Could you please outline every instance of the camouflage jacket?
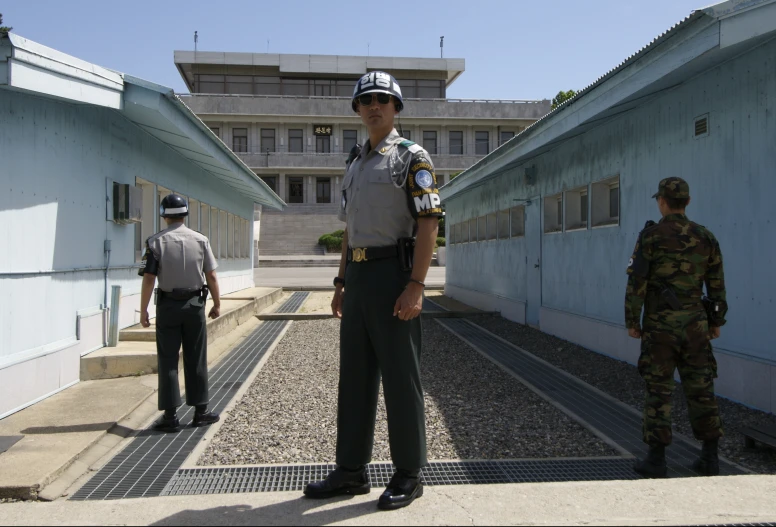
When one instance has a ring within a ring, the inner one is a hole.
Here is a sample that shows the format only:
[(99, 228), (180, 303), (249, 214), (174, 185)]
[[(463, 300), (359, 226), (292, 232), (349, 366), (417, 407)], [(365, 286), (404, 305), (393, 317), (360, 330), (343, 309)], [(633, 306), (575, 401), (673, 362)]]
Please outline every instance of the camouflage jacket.
[[(713, 301), (726, 302), (722, 254), (717, 240), (711, 232), (701, 225), (690, 221), (684, 214), (671, 214), (661, 219), (659, 223), (650, 222), (640, 234), (627, 270), (628, 278), (625, 299), (625, 319), (627, 328), (640, 328), (641, 310), (645, 306), (645, 315), (667, 308), (659, 299), (659, 291), (665, 286), (671, 287), (684, 308), (691, 310), (702, 309), (701, 299), (705, 282), (707, 296)], [(719, 317), (721, 326), (725, 323), (724, 311)]]

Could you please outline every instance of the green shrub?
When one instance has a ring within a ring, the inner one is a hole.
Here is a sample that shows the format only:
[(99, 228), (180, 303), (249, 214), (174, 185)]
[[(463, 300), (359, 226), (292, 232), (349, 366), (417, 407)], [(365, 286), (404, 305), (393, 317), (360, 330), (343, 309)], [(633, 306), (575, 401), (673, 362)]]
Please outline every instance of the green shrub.
[(436, 240), (436, 247), (445, 247), (445, 245), (446, 241), (444, 237), (437, 237)]
[(325, 247), (329, 251), (341, 251), (344, 234), (344, 230), (339, 230), (332, 233), (322, 235), (318, 240), (318, 244)]

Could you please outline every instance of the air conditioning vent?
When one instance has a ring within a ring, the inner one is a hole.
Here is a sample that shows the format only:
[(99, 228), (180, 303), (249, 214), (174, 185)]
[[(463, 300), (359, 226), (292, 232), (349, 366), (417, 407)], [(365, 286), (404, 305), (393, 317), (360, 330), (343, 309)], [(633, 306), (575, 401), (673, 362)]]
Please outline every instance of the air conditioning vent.
[(695, 131), (694, 136), (696, 137), (705, 136), (709, 134), (708, 127), (708, 116), (703, 116), (695, 120), (695, 127), (694, 125)]

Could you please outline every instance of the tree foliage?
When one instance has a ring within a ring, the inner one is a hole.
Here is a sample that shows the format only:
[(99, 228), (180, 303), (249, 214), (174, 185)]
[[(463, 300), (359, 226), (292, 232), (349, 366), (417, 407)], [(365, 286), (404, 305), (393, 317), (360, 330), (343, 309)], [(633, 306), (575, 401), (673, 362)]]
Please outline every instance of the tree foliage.
[(5, 33), (9, 32), (14, 28), (10, 27), (7, 27), (3, 26), (3, 16), (1, 12), (0, 14), (0, 33)]
[(574, 97), (578, 93), (573, 90), (569, 90), (565, 92), (561, 90), (558, 93), (552, 101), (552, 105), (551, 109), (554, 110), (563, 103), (568, 100)]

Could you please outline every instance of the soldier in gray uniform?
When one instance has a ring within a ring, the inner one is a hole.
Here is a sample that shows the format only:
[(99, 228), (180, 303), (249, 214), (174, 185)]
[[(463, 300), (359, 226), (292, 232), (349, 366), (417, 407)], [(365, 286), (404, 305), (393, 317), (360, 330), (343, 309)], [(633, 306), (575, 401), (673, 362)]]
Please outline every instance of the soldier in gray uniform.
[(338, 398), (338, 433), (336, 453), (337, 468), (325, 480), (308, 485), (304, 494), (312, 498), (324, 498), (344, 494), (365, 494), (371, 491), (365, 467), (371, 461), (379, 385), (382, 377), (386, 405), (392, 460), (397, 470), (377, 504), (382, 511), (405, 507), (424, 494), (419, 471), (427, 464), (426, 451), (424, 398), (420, 375), (421, 343), (421, 314), (425, 278), (430, 265), (442, 211), (432, 162), (424, 149), (400, 136), (394, 127), (394, 118), (404, 108), (400, 88), (392, 76), (383, 72), (371, 72), (358, 80), (351, 105), (368, 128), (369, 138), (362, 150), (357, 144), (348, 160), (343, 186), (339, 218), (346, 223), (339, 273), (334, 282), (336, 289), (332, 303), (332, 314), (341, 318), (340, 371)]
[(208, 316), (214, 319), (220, 316), (220, 294), (215, 270), (217, 265), (207, 237), (185, 226), (184, 219), (188, 214), (187, 204), (181, 196), (170, 194), (161, 202), (160, 215), (165, 218), (168, 228), (147, 239), (143, 267), (139, 273), (143, 278), (141, 297), (141, 323), (143, 327), (150, 327), (148, 307), (156, 278), (159, 282), (156, 305), (156, 340), (158, 359), (158, 408), (165, 412), (154, 429), (169, 432), (178, 431), (180, 427), (176, 409), (182, 405), (178, 377), (179, 351), (183, 346), (183, 354), (186, 400), (187, 404), (196, 408), (192, 425), (198, 427), (218, 422), (220, 416), (208, 411), (207, 337), (206, 330), (205, 305), (208, 291), (212, 292), (214, 305)]

